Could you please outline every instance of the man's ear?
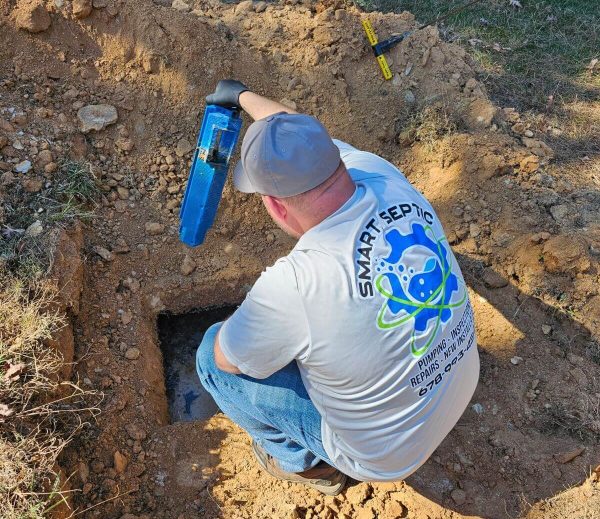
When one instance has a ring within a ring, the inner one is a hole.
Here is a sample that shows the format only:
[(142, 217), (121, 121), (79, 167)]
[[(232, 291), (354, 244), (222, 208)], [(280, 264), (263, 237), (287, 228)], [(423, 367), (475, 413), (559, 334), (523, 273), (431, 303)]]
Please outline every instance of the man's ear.
[(262, 198), (265, 205), (268, 211), (272, 216), (284, 221), (287, 214), (287, 209), (280, 199), (269, 195), (263, 195)]

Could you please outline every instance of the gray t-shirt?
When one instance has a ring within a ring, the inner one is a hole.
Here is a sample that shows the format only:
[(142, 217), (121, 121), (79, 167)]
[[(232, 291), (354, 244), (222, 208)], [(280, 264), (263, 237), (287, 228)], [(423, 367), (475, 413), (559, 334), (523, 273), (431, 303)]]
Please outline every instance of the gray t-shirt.
[(335, 140), (356, 187), (355, 193), (340, 209), (303, 235), (288, 256), (280, 259), (261, 275), (243, 303), (221, 328), (220, 344), (225, 357), (246, 375), (264, 379), (295, 359), (310, 397), (322, 417), (322, 442), (331, 460), (341, 471), (358, 480), (396, 480), (405, 478), (422, 465), (458, 421), (473, 394), (478, 381), (479, 365), (472, 311), (465, 282), (433, 208), (393, 165), (373, 154), (361, 151)]

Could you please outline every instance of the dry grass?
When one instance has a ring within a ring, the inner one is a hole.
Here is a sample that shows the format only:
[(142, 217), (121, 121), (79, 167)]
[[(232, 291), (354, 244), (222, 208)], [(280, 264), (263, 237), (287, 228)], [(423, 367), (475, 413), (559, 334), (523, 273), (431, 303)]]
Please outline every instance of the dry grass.
[(566, 405), (560, 403), (556, 403), (550, 408), (546, 410), (545, 416), (542, 417), (543, 423), (542, 430), (551, 431), (562, 430), (574, 438), (581, 441), (594, 440), (600, 440), (600, 397), (593, 395), (583, 394), (579, 399)]
[(47, 282), (38, 279), (25, 281), (10, 274), (0, 266), (0, 518), (5, 519), (35, 519), (44, 517), (51, 508), (65, 499), (57, 486), (56, 461), (63, 448), (83, 425), (84, 418), (95, 411), (86, 402), (92, 394), (71, 383), (61, 383), (57, 377), (63, 362), (59, 353), (45, 345), (45, 341), (64, 325), (64, 321), (53, 305), (55, 292)]
[(410, 115), (403, 132), (406, 135), (412, 140), (418, 141), (425, 145), (427, 150), (431, 150), (440, 144), (443, 137), (449, 136), (455, 133), (461, 129), (461, 123), (458, 116), (456, 108), (452, 109), (446, 100), (442, 100), (433, 104), (425, 106)]

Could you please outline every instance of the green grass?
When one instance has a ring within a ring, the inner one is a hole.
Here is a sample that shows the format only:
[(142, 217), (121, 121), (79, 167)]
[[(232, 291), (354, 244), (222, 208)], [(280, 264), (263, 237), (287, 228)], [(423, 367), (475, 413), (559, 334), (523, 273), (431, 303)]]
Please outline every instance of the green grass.
[[(90, 164), (81, 162), (65, 161), (59, 167), (50, 186), (35, 194), (29, 195), (17, 192), (10, 194), (6, 209), (6, 226), (0, 226), (0, 264), (22, 279), (34, 279), (42, 276), (50, 264), (54, 235), (50, 229), (66, 225), (76, 220), (88, 220), (93, 218), (93, 212), (99, 196), (98, 185)], [(41, 221), (44, 231), (38, 236), (28, 236), (25, 230), (37, 220)], [(40, 207), (43, 212), (37, 212)]]
[(75, 201), (80, 204), (86, 204), (95, 201), (98, 194), (98, 187), (90, 164), (86, 163), (70, 161), (66, 161), (61, 164), (58, 177), (55, 185), (53, 188), (54, 196), (59, 199)]
[[(521, 0), (522, 8), (511, 7), (508, 0), (483, 0), (479, 3), (442, 21), (443, 32), (451, 39), (458, 39), (469, 47), (473, 56), (489, 74), (486, 83), (495, 98), (502, 104), (524, 110), (528, 109), (545, 110), (549, 94), (560, 100), (587, 99), (600, 99), (600, 74), (596, 73), (594, 77), (585, 69), (592, 59), (600, 57), (600, 2), (596, 0)], [(357, 4), (367, 10), (380, 10), (385, 12), (409, 10), (422, 23), (445, 13), (456, 7), (464, 4), (467, 0), (356, 0)], [(480, 39), (481, 43), (469, 44), (467, 40)], [(498, 44), (502, 50), (494, 50), (494, 44)]]

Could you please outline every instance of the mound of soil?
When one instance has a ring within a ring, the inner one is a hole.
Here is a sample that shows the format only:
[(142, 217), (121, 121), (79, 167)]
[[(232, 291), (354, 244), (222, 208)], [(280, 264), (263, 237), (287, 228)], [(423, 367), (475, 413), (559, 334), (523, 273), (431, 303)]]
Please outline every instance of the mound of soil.
[[(43, 3), (52, 23), (36, 34), (18, 28), (14, 17), (15, 1), (0, 0), (0, 167), (6, 200), (24, 197), (35, 211), (36, 196), (53, 183), (53, 164), (66, 157), (91, 163), (103, 194), (95, 219), (84, 227), (85, 270), (80, 308), (74, 319), (76, 346), (75, 376), (105, 393), (103, 412), (60, 460), (76, 491), (71, 502), (88, 518), (283, 517), (430, 518), (474, 516), (495, 517), (542, 514), (550, 498), (585, 479), (600, 461), (600, 351), (596, 337), (600, 319), (598, 281), (599, 198), (595, 189), (547, 172), (553, 153), (511, 107), (496, 107), (487, 96), (476, 67), (462, 48), (442, 40), (436, 28), (420, 29), (389, 53), (394, 79), (384, 82), (362, 32), (359, 10), (342, 2), (244, 2), (130, 0), (58, 1)], [(436, 208), (470, 285), (482, 363), (481, 381), (471, 406), (431, 459), (404, 483), (354, 484), (336, 498), (325, 498), (315, 492), (273, 480), (258, 469), (245, 434), (220, 414), (206, 421), (170, 424), (162, 359), (155, 327), (158, 315), (239, 303), (260, 272), (294, 245), (271, 221), (257, 198), (238, 193), (227, 183), (215, 227), (202, 247), (189, 249), (178, 241), (178, 213), (206, 95), (225, 77), (237, 77), (257, 91), (320, 118), (334, 136), (379, 154), (402, 169)], [(412, 14), (370, 14), (380, 38), (417, 27)], [(80, 110), (89, 105), (114, 106), (118, 117), (91, 131)], [(599, 483), (592, 476), (577, 495), (592, 507), (600, 500)], [(0, 223), (10, 225), (10, 212), (5, 204)]]

